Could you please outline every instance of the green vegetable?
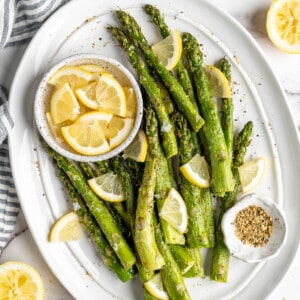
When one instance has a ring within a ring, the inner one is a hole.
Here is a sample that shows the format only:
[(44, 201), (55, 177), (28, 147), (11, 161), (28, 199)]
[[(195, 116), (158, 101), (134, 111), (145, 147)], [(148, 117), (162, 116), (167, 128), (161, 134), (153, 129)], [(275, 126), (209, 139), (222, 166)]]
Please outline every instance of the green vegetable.
[(71, 161), (67, 159), (55, 152), (44, 142), (45, 148), (49, 155), (54, 158), (58, 167), (62, 169), (66, 174), (78, 192), (84, 200), (91, 213), (99, 225), (106, 238), (110, 245), (113, 249), (120, 261), (126, 270), (130, 269), (136, 262), (136, 258), (127, 242), (123, 236), (120, 229), (117, 225), (110, 212), (103, 201), (97, 197), (97, 196), (90, 188), (87, 183), (82, 174)]
[(118, 41), (120, 45), (127, 53), (132, 65), (136, 70), (139, 75), (139, 79), (141, 84), (145, 90), (148, 96), (148, 100), (150, 101), (154, 108), (158, 118), (160, 126), (160, 132), (162, 136), (163, 143), (163, 147), (167, 157), (171, 157), (177, 154), (178, 151), (175, 134), (170, 121), (169, 116), (162, 98), (160, 90), (155, 82), (149, 73), (144, 62), (140, 57), (137, 52), (135, 48), (130, 41), (126, 36), (123, 31), (116, 27), (108, 27), (108, 29), (112, 34)]
[(248, 147), (251, 141), (251, 137), (253, 125), (252, 122), (248, 122), (239, 134), (236, 141), (235, 146), (233, 165), (233, 175), (236, 182), (234, 190), (231, 192), (226, 193), (222, 200), (216, 231), (216, 243), (215, 247), (213, 251), (212, 263), (212, 267), (210, 277), (213, 280), (223, 282), (227, 282), (228, 276), (229, 263), (230, 255), (229, 251), (224, 243), (223, 237), (223, 233), (221, 229), (221, 221), (223, 216), (227, 209), (228, 209), (234, 205), (239, 189), (240, 184), (239, 181), (238, 167), (243, 164), (244, 158)]
[(203, 118), (200, 115), (197, 110), (191, 102), (188, 96), (185, 92), (181, 85), (165, 67), (159, 60), (153, 52), (150, 47), (147, 41), (142, 33), (140, 28), (134, 18), (124, 11), (118, 10), (116, 14), (119, 20), (122, 24), (127, 34), (132, 42), (139, 46), (144, 55), (146, 59), (148, 64), (155, 70), (164, 83), (168, 89), (177, 105), (178, 109), (183, 113), (189, 122), (193, 129), (193, 130), (197, 132), (203, 126), (204, 122)]
[(116, 274), (121, 281), (126, 282), (130, 280), (134, 277), (136, 273), (136, 269), (133, 267), (126, 271), (118, 259), (113, 250), (105, 238), (99, 226), (92, 215), (90, 213), (83, 200), (74, 187), (67, 176), (62, 170), (57, 167), (58, 171), (58, 177), (65, 188), (72, 201), (73, 204), (76, 209), (76, 213), (79, 215), (80, 219), (92, 241), (93, 241), (98, 250), (105, 265)]
[(158, 249), (155, 238), (153, 225), (154, 203), (154, 197), (156, 178), (157, 154), (157, 141), (158, 137), (157, 130), (157, 122), (154, 111), (148, 108), (146, 118), (146, 132), (148, 139), (148, 149), (142, 183), (139, 189), (135, 219), (135, 226), (134, 239), (137, 252), (142, 263), (147, 270), (156, 270), (161, 268), (165, 262), (161, 254)]
[[(181, 58), (175, 68), (176, 77), (191, 101), (194, 105), (196, 107), (197, 107), (196, 98), (195, 99), (194, 89), (188, 71), (185, 67), (184, 65), (183, 58)], [(159, 9), (152, 5), (148, 4), (147, 3), (144, 7), (145, 12), (150, 16), (151, 20), (151, 22), (155, 24), (157, 26), (162, 37), (165, 38), (170, 34), (170, 30), (165, 22), (164, 18), (160, 12)]]
[[(222, 100), (222, 117), (221, 122), (228, 151), (230, 157), (232, 157), (234, 134), (234, 130), (233, 117), (234, 107), (233, 103), (232, 98), (225, 98), (223, 99)], [(224, 74), (228, 81), (231, 82), (231, 68), (229, 63), (227, 59), (226, 58), (222, 58), (219, 63), (219, 68)]]
[(211, 184), (215, 194), (221, 196), (226, 192), (234, 190), (234, 182), (231, 170), (231, 160), (229, 156), (219, 117), (217, 106), (211, 96), (208, 81), (202, 65), (202, 54), (200, 50), (196, 39), (190, 33), (185, 33), (182, 35), (183, 39), (183, 44), (187, 57), (187, 61), (189, 65), (189, 69), (193, 77), (193, 81), (195, 85), (197, 98), (200, 110), (205, 120), (205, 125), (203, 126), (203, 130), (208, 148), (210, 159), (212, 178)]

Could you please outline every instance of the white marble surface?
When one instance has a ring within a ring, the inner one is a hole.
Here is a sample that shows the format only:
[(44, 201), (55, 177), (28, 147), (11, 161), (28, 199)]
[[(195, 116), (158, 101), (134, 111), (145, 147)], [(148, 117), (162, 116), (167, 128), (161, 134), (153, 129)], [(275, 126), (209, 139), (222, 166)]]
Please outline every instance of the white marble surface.
[[(267, 9), (271, 2), (266, 0), (251, 0), (246, 1), (230, 0), (214, 0), (215, 5), (219, 6), (230, 14), (246, 28), (257, 41), (262, 50), (265, 54), (286, 93), (289, 105), (294, 117), (296, 124), (300, 129), (300, 55), (290, 55), (279, 51), (271, 44), (266, 35), (265, 22)], [(10, 241), (0, 257), (0, 263), (10, 260), (20, 260), (28, 263), (34, 266), (41, 274), (45, 282), (46, 294), (46, 299), (73, 299), (57, 280), (48, 267), (39, 252), (28, 229), (22, 213), (18, 217), (17, 225)], [(274, 290), (268, 299), (273, 300), (280, 300), (284, 299), (289, 300), (299, 299), (298, 291), (299, 277), (296, 272), (300, 271), (300, 253), (299, 250), (293, 264), (283, 280)], [(9, 87), (13, 78), (17, 63), (21, 57), (25, 47), (20, 47), (17, 49), (8, 49), (1, 53), (0, 70), (0, 82)], [(12, 64), (12, 56), (15, 60)]]

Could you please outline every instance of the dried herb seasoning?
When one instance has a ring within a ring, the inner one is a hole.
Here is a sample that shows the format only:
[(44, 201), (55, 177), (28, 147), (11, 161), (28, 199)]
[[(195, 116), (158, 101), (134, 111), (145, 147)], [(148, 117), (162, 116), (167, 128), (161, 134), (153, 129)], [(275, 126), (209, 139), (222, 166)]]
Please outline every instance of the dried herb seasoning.
[(267, 244), (272, 233), (273, 224), (272, 217), (268, 215), (266, 211), (262, 208), (256, 205), (251, 205), (237, 212), (235, 219), (234, 218), (235, 233), (240, 240), (245, 244), (255, 247), (262, 247)]

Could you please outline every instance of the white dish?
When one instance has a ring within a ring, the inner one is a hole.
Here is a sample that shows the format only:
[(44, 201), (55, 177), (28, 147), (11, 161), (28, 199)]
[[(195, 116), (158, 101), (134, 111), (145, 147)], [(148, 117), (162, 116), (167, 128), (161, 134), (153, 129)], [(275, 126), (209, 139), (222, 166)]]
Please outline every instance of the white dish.
[[(255, 263), (276, 257), (280, 251), (281, 248), (284, 247), (287, 235), (287, 229), (285, 217), (282, 211), (274, 201), (265, 195), (253, 193), (245, 196), (234, 204), (231, 208), (226, 211), (222, 219), (221, 225), (224, 236), (224, 242), (232, 255), (244, 261), (251, 263)], [(272, 223), (272, 232), (270, 237), (265, 245), (255, 247), (251, 245), (243, 243), (236, 233), (235, 219), (238, 213), (250, 207), (251, 206), (255, 206), (261, 208), (267, 215), (271, 217)]]
[[(143, 299), (142, 292), (138, 279), (125, 285), (116, 279), (102, 264), (93, 247), (86, 237), (75, 243), (54, 245), (47, 242), (49, 229), (54, 220), (71, 208), (70, 207), (55, 176), (51, 161), (40, 146), (33, 121), (33, 103), (35, 91), (43, 73), (60, 60), (72, 54), (91, 52), (113, 57), (130, 68), (126, 55), (117, 45), (105, 28), (106, 24), (116, 24), (116, 18), (112, 16), (111, 11), (120, 8), (128, 8), (142, 26), (147, 38), (153, 42), (158, 40), (157, 30), (152, 26), (142, 11), (141, 6), (146, 3), (157, 5), (166, 16), (166, 21), (172, 29), (192, 32), (203, 46), (205, 61), (212, 64), (226, 54), (233, 67), (233, 78), (238, 84), (234, 89), (236, 129), (240, 129), (250, 118), (254, 123), (254, 133), (247, 157), (258, 154), (267, 157), (267, 170), (263, 183), (254, 191), (268, 194), (286, 213), (289, 230), (289, 235), (285, 246), (277, 257), (270, 262), (257, 264), (247, 264), (232, 258), (230, 264), (229, 283), (223, 284), (204, 279), (186, 280), (193, 299), (221, 299), (265, 299), (284, 276), (292, 262), (299, 244), (300, 206), (298, 199), (300, 187), (296, 179), (300, 177), (300, 149), (296, 129), (286, 102), (284, 94), (264, 57), (255, 42), (241, 26), (229, 16), (205, 1), (190, 0), (162, 1), (158, 0), (140, 1), (133, 0), (121, 1), (75, 0), (70, 2), (51, 17), (40, 30), (30, 44), (19, 66), (12, 85), (10, 97), (10, 108), (15, 124), (9, 140), (11, 163), (16, 187), (23, 211), (32, 234), (43, 256), (57, 277), (76, 299)], [(65, 23), (65, 16), (71, 16)]]
[[(140, 89), (138, 84), (132, 73), (119, 62), (109, 57), (94, 54), (84, 53), (67, 57), (54, 66), (49, 70), (44, 75), (37, 89), (34, 106), (34, 115), (37, 127), (41, 135), (48, 145), (52, 147), (58, 153), (72, 160), (85, 162), (89, 161), (91, 162), (105, 160), (117, 155), (121, 153), (132, 142), (138, 131), (142, 122), (143, 110), (143, 101)], [(120, 145), (105, 153), (90, 156), (82, 155), (72, 149), (66, 142), (58, 140), (52, 133), (47, 120), (46, 113), (50, 110), (49, 105), (50, 99), (53, 87), (48, 84), (49, 78), (59, 69), (63, 66), (70, 65), (75, 66), (81, 64), (94, 64), (102, 67), (110, 72), (120, 82), (122, 86), (133, 88), (137, 102), (136, 107), (137, 109), (133, 127), (127, 137)]]

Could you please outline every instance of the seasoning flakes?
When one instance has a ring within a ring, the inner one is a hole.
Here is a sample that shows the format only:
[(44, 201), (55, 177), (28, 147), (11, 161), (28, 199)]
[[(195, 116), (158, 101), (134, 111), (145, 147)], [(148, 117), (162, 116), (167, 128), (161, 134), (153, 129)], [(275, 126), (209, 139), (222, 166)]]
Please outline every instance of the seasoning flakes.
[(268, 215), (266, 211), (262, 208), (256, 205), (251, 205), (237, 212), (235, 219), (234, 218), (235, 233), (240, 240), (245, 244), (255, 247), (262, 247), (267, 244), (272, 233), (272, 229), (273, 225), (272, 217)]

